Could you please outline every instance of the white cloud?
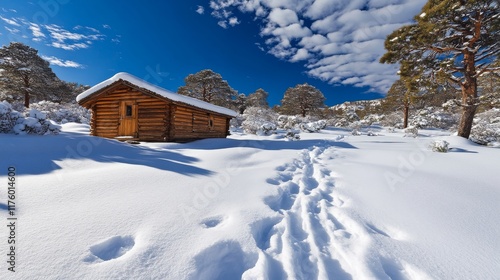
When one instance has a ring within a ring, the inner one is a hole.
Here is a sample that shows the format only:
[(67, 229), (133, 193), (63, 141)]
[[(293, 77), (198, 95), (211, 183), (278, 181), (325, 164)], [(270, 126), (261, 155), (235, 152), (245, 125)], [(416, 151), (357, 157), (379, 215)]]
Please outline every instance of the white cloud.
[(309, 59), (312, 56), (307, 49), (303, 48), (298, 50), (297, 50), (296, 54), (290, 59), (291, 62), (295, 62)]
[(289, 9), (285, 9), (275, 8), (270, 13), (268, 19), (272, 22), (277, 23), (280, 27), (284, 27), (294, 23), (298, 23), (299, 21), (297, 14), (293, 11)]
[(42, 56), (42, 58), (50, 63), (50, 64), (62, 67), (73, 68), (84, 68), (83, 65), (80, 64), (76, 62), (68, 60), (63, 60), (53, 56)]
[(230, 17), (228, 23), (232, 26), (234, 26), (240, 24), (240, 22), (237, 17)]
[(15, 19), (11, 19), (5, 18), (1, 16), (0, 15), (0, 19), (1, 19), (8, 24), (11, 25), (20, 27), (21, 26)]
[(219, 21), (218, 20), (218, 25), (225, 29), (229, 28), (228, 27), (227, 21), (223, 20)]
[(93, 41), (101, 40), (105, 37), (98, 30), (90, 27), (86, 27), (78, 26), (73, 29), (82, 30), (88, 34), (72, 32), (54, 24), (49, 25), (45, 25), (45, 27), (49, 32), (50, 37), (53, 41), (50, 45), (56, 48), (60, 48), (66, 50), (72, 50), (83, 49), (87, 48), (91, 45)]
[(70, 50), (85, 49), (89, 47), (89, 45), (85, 43), (76, 43), (72, 44), (56, 42), (52, 42), (50, 45), (53, 47), (62, 49), (66, 50)]
[(15, 28), (10, 28), (6, 26), (4, 28), (12, 34), (17, 34), (21, 31), (19, 29)]
[(105, 29), (112, 29), (110, 25), (106, 24), (104, 24), (101, 26)]
[(40, 26), (39, 25), (34, 23), (30, 23), (29, 27), (28, 28), (32, 31), (33, 39), (31, 40), (39, 42), (43, 40), (41, 39), (46, 37), (46, 36), (42, 31)]
[(205, 10), (206, 9), (202, 6), (198, 6), (196, 10), (197, 13), (201, 15), (204, 14)]

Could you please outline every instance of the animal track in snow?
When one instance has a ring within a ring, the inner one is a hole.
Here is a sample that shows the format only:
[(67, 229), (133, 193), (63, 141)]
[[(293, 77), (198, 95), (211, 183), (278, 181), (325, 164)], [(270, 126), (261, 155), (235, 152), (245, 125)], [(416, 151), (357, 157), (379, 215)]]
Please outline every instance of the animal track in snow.
[(96, 244), (91, 246), (89, 249), (90, 253), (84, 260), (85, 262), (92, 263), (113, 260), (111, 259), (116, 259), (124, 255), (134, 247), (135, 241), (133, 236), (114, 236)]

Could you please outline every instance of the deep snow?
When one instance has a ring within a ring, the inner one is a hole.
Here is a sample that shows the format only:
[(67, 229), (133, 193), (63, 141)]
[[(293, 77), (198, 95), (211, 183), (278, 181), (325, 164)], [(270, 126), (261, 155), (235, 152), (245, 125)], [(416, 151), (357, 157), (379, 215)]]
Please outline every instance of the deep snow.
[[(87, 136), (88, 126), (70, 123), (63, 125), (63, 133), (53, 136), (28, 136), (0, 135), (0, 219), (4, 225), (0, 227), (0, 279), (340, 279), (493, 279), (500, 275), (500, 224), (498, 220), (500, 194), (499, 149), (483, 147), (444, 132), (429, 130), (421, 131), (418, 138), (403, 137), (403, 132), (390, 133), (382, 129), (371, 128), (378, 136), (353, 136), (346, 130), (330, 128), (319, 133), (301, 133), (301, 141), (287, 141), (275, 136), (232, 135), (227, 139), (208, 139), (185, 144), (169, 143), (143, 143), (136, 145)], [(7, 166), (15, 166), (17, 170), (17, 192), (16, 273), (7, 270)], [(432, 152), (428, 145), (435, 140), (447, 140), (452, 149), (447, 153)]]

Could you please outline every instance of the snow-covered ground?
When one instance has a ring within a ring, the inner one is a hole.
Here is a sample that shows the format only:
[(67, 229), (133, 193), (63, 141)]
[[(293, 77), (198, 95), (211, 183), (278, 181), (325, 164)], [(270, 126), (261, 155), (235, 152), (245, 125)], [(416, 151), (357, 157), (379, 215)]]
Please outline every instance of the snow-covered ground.
[[(227, 139), (208, 139), (185, 144), (171, 143), (143, 143), (136, 145), (87, 136), (88, 126), (70, 123), (63, 125), (63, 133), (53, 136), (30, 136), (0, 135), (0, 279), (385, 279), (496, 279), (500, 274), (500, 224), (498, 217), (500, 210), (500, 149), (484, 147), (440, 131), (422, 130), (418, 138), (404, 137), (402, 132), (391, 133), (384, 130), (373, 130), (378, 136), (353, 136), (346, 130), (330, 128), (319, 133), (301, 134), (300, 141), (288, 141), (271, 136), (232, 135)], [(9, 235), (7, 202), (8, 166), (16, 167), (16, 185), (15, 273), (8, 271)], [(432, 152), (427, 145), (435, 140), (447, 140), (452, 149), (447, 153)]]

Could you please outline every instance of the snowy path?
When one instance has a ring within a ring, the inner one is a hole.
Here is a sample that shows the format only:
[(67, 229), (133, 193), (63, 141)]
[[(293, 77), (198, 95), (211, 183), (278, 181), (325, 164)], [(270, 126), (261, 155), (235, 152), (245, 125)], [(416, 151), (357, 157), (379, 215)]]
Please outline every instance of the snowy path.
[(328, 167), (328, 161), (339, 157), (334, 147), (314, 147), (300, 153), (299, 157), (292, 162), (279, 167), (277, 177), (268, 179), (267, 182), (278, 187), (280, 195), (266, 199), (267, 205), (279, 214), (280, 218), (263, 220), (254, 224), (253, 229), (254, 238), (260, 250), (257, 265), (243, 274), (243, 279), (399, 279), (413, 279), (400, 263), (373, 252), (370, 247), (373, 242), (371, 235), (380, 234), (390, 238), (387, 234), (368, 223), (358, 222), (353, 219), (343, 210), (344, 202), (335, 191), (335, 179)]

